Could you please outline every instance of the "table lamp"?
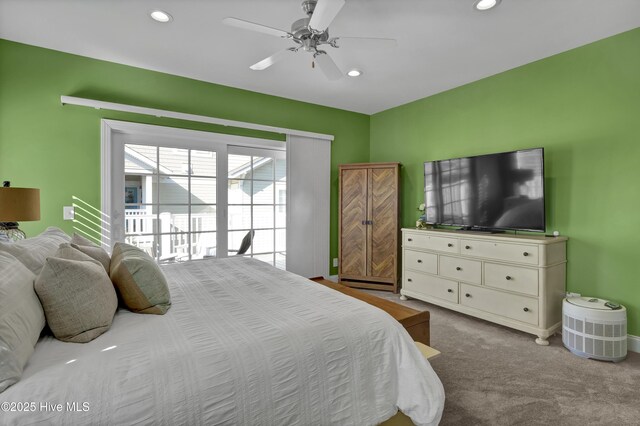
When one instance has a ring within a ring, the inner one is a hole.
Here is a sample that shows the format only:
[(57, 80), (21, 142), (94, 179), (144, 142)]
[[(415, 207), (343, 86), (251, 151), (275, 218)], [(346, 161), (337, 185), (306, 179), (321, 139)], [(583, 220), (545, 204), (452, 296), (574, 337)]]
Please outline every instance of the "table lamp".
[(27, 236), (18, 226), (18, 221), (35, 221), (40, 220), (40, 190), (32, 188), (18, 188), (10, 187), (10, 181), (4, 181), (2, 187), (0, 187), (0, 232), (13, 241), (23, 239)]

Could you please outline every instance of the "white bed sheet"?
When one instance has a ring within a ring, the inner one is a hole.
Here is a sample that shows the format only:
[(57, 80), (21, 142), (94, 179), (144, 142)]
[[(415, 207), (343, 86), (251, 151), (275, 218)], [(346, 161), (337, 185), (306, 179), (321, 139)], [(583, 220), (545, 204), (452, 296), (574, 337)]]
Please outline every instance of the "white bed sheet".
[[(403, 327), (383, 311), (303, 278), (251, 259), (229, 258), (163, 266), (170, 284), (173, 306), (165, 316), (135, 314), (125, 310), (119, 310), (109, 331), (88, 344), (66, 343), (44, 336), (26, 367), (21, 381), (0, 394), (0, 402), (38, 404), (33, 412), (0, 412), (0, 424), (17, 425), (41, 424), (256, 425), (375, 425), (394, 415), (398, 407), (418, 425), (435, 425), (440, 421), (444, 403), (444, 391), (439, 378), (417, 349)], [(62, 412), (53, 410), (54, 404), (62, 404)]]

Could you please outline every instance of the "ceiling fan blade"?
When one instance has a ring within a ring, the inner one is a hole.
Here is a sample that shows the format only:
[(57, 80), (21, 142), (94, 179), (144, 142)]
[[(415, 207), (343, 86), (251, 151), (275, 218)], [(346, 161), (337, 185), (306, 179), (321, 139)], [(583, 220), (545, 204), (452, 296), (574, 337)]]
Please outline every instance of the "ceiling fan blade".
[(252, 70), (260, 71), (265, 69), (269, 67), (275, 63), (287, 57), (295, 52), (295, 49), (285, 49), (274, 54), (250, 66)]
[(318, 0), (311, 18), (309, 22), (309, 27), (319, 32), (325, 31), (340, 11), (345, 4), (345, 0)]
[(328, 54), (324, 53), (319, 53), (314, 59), (317, 64), (326, 77), (330, 80), (335, 80), (340, 79), (343, 75), (342, 71), (338, 67)]
[(352, 37), (338, 37), (334, 39), (336, 47), (341, 47), (359, 49), (390, 49), (398, 46), (397, 40), (393, 39), (385, 38)]
[(291, 34), (285, 31), (278, 29), (255, 23), (231, 17), (223, 18), (223, 23), (227, 25), (243, 29), (261, 33), (282, 38), (290, 38), (293, 36)]

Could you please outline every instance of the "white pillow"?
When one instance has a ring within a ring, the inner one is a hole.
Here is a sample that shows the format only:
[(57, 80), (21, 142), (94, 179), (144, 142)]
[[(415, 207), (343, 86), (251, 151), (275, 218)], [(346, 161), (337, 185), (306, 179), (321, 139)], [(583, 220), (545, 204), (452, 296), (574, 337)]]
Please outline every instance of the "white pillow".
[(6, 253), (0, 252), (0, 392), (18, 381), (22, 374), (23, 368), (32, 354), (41, 332), (45, 324), (45, 318), (42, 306), (34, 290), (35, 275), (14, 257)]
[(0, 242), (0, 252), (5, 252), (10, 254), (16, 258), (26, 266), (31, 271), (38, 276), (47, 258), (55, 254), (60, 244), (69, 242), (72, 239), (60, 229), (53, 227), (49, 227), (42, 233), (35, 237), (29, 238), (11, 243)]

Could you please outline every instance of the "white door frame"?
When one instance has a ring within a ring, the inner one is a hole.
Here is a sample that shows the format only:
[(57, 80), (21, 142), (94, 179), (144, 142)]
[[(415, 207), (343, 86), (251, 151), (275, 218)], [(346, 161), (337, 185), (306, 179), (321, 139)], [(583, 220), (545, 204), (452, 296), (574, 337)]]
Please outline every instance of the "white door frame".
[[(227, 171), (227, 153), (229, 145), (282, 150), (286, 150), (286, 142), (280, 141), (224, 134), (113, 120), (101, 119), (101, 213), (102, 217), (101, 236), (103, 248), (110, 252), (115, 242), (124, 240), (124, 207), (124, 195), (124, 144), (117, 141), (115, 136), (119, 133), (136, 138), (154, 138), (153, 145), (179, 147), (183, 145), (193, 149), (212, 150), (217, 151), (217, 171)], [(216, 208), (218, 251), (224, 257), (227, 252), (227, 176), (218, 172), (216, 178), (217, 193)]]

